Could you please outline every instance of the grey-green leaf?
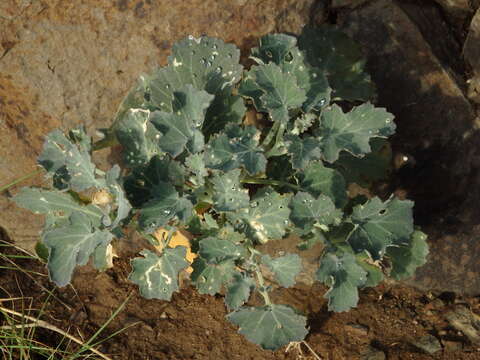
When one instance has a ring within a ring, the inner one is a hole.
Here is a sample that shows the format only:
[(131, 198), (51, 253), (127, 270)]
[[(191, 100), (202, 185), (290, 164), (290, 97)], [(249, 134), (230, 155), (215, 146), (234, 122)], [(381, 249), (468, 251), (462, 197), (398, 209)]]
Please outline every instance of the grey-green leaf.
[(300, 51), (296, 45), (297, 41), (295, 37), (284, 34), (267, 34), (261, 38), (259, 47), (252, 49), (252, 57), (260, 64), (267, 64), (272, 62), (279, 66), (284, 73), (292, 74), (296, 77), (297, 85), (306, 92), (306, 98), (302, 107), (305, 112), (311, 111), (312, 109), (319, 110), (330, 102), (330, 94), (331, 90), (323, 70), (314, 67), (306, 62), (302, 51)]
[(314, 225), (326, 227), (334, 223), (340, 223), (342, 216), (342, 211), (335, 208), (335, 205), (329, 196), (321, 195), (317, 198), (315, 198), (308, 193), (303, 192), (299, 192), (291, 199), (290, 207), (292, 210), (290, 218), (295, 225), (303, 230), (308, 231), (312, 229)]
[(130, 109), (125, 111), (123, 115), (117, 121), (115, 125), (115, 135), (122, 146), (125, 162), (132, 167), (145, 164), (155, 155), (163, 153), (159, 146), (159, 141), (162, 135), (150, 122), (150, 117), (151, 113), (149, 110), (137, 109)]
[(285, 234), (286, 229), (289, 223), (290, 210), (288, 204), (290, 200), (289, 196), (281, 195), (270, 188), (264, 188), (259, 190), (252, 200), (249, 208), (230, 215), (229, 216), (230, 220), (234, 223), (238, 221), (242, 222), (242, 227), (245, 227), (245, 233), (251, 238), (261, 243), (265, 243), (271, 239), (281, 239)]
[(301, 89), (297, 84), (296, 77), (292, 74), (284, 73), (280, 67), (273, 63), (264, 65), (254, 66), (247, 75), (239, 90), (240, 94), (253, 99), (257, 110), (262, 111), (269, 112), (273, 121), (279, 121), (286, 124), (289, 119), (288, 110), (301, 107), (306, 98), (305, 90)]
[(285, 139), (287, 143), (288, 154), (290, 155), (292, 163), (292, 167), (295, 169), (305, 169), (311, 161), (315, 160), (319, 160), (321, 157), (320, 142), (318, 139), (311, 136), (304, 136), (302, 139), (298, 136), (290, 135), (286, 135)]
[(392, 264), (392, 268), (390, 274), (395, 280), (401, 280), (413, 276), (416, 269), (426, 263), (429, 251), (427, 241), (426, 243), (427, 235), (420, 231), (416, 230), (411, 236), (410, 242), (404, 245), (388, 247), (386, 253), (389, 257)]
[(229, 309), (235, 310), (242, 306), (249, 298), (251, 293), (255, 287), (255, 282), (253, 278), (243, 273), (236, 272), (233, 276), (233, 280), (231, 282), (227, 287), (225, 299), (225, 303)]
[(216, 174), (211, 181), (215, 189), (213, 197), (215, 210), (222, 212), (229, 211), (234, 211), (239, 209), (248, 207), (249, 199), (248, 191), (242, 187), (239, 179), (241, 170), (236, 169), (223, 174)]
[(260, 132), (253, 126), (247, 126), (244, 128), (233, 124), (226, 127), (224, 131), (217, 136), (212, 138), (209, 142), (205, 156), (207, 167), (224, 171), (228, 171), (235, 168), (243, 166), (251, 175), (265, 172), (267, 162), (262, 150), (259, 146), (258, 141), (260, 137)]
[(176, 217), (183, 222), (187, 222), (193, 215), (193, 204), (185, 197), (180, 197), (178, 193), (170, 183), (159, 182), (152, 191), (152, 198), (148, 202), (144, 204), (140, 211), (139, 224), (141, 228), (147, 232), (152, 232), (157, 228), (166, 225), (168, 222)]
[(90, 257), (98, 246), (108, 244), (114, 236), (108, 231), (94, 228), (89, 217), (84, 214), (77, 212), (73, 212), (69, 219), (69, 223), (62, 226), (50, 229), (44, 232), (42, 236), (42, 242), (49, 250), (48, 267), (50, 278), (59, 286), (64, 286), (70, 283), (73, 272), (77, 265), (86, 265)]
[(338, 208), (343, 208), (347, 201), (346, 183), (342, 175), (337, 171), (333, 169), (325, 167), (321, 161), (315, 161), (310, 163), (310, 164), (300, 176), (301, 180), (301, 188), (306, 191), (316, 196), (323, 194), (330, 197)]
[(203, 153), (195, 153), (197, 154), (192, 154), (187, 157), (185, 161), (186, 168), (193, 174), (189, 178), (190, 182), (192, 182), (196, 186), (200, 186), (204, 185), (205, 181), (205, 177), (208, 177), (208, 172), (205, 166), (205, 161)]
[(249, 340), (265, 349), (272, 350), (276, 350), (281, 347), (295, 341), (302, 341), (308, 333), (306, 326), (306, 317), (298, 314), (291, 307), (284, 305), (269, 305), (271, 306), (253, 307), (243, 307), (227, 315), (227, 319), (239, 327), (239, 333), (243, 335)]
[(210, 104), (214, 96), (202, 90), (197, 90), (190, 84), (181, 88), (173, 93), (174, 97), (172, 104), (173, 113), (160, 111), (156, 111), (151, 114), (151, 121), (159, 132), (163, 135), (159, 144), (160, 148), (164, 151), (175, 157), (182, 153), (187, 146), (190, 153), (198, 152), (203, 146), (203, 136), (199, 130), (202, 127), (206, 110)]
[(191, 275), (191, 279), (201, 294), (205, 294), (214, 295), (220, 292), (223, 285), (228, 284), (231, 280), (236, 272), (235, 268), (235, 264), (233, 260), (229, 259), (216, 264), (207, 263), (203, 258), (199, 257), (195, 259), (192, 265), (193, 271)]
[(367, 250), (374, 260), (382, 259), (388, 246), (397, 245), (408, 244), (410, 237), (413, 232), (413, 213), (412, 215), (413, 202), (408, 200), (400, 200), (396, 198), (387, 199), (384, 203), (376, 196), (363, 205), (358, 205), (353, 208), (351, 219), (355, 227), (348, 240), (353, 249), (357, 252)]
[(334, 27), (328, 26), (315, 27), (305, 26), (299, 38), (299, 47), (306, 52), (308, 63), (313, 66), (328, 74), (328, 80), (333, 90), (333, 98), (351, 101), (360, 100), (364, 101), (371, 100), (375, 93), (375, 89), (370, 77), (365, 71), (365, 60), (359, 46), (345, 34)]
[(323, 154), (325, 160), (331, 163), (337, 160), (341, 151), (345, 150), (356, 156), (363, 156), (372, 151), (369, 142), (372, 137), (387, 137), (393, 134), (396, 128), (393, 120), (394, 116), (386, 111), (384, 108), (376, 108), (370, 103), (366, 103), (359, 106), (355, 107), (348, 113), (344, 113), (340, 107), (335, 104), (323, 111), (321, 117), (319, 132), (321, 139)]
[(37, 188), (22, 188), (21, 190), (13, 199), (18, 205), (38, 214), (48, 214), (60, 217), (68, 217), (75, 212), (83, 213), (89, 217), (95, 226), (99, 226), (102, 216), (104, 215), (101, 209), (94, 205), (83, 205), (74, 200), (68, 193), (52, 190), (45, 190)]
[(296, 277), (300, 272), (302, 268), (302, 262), (300, 257), (296, 254), (289, 254), (272, 259), (269, 255), (264, 255), (261, 259), (262, 263), (268, 267), (274, 274), (276, 279), (280, 285), (287, 288), (293, 286), (296, 281)]
[(226, 44), (222, 40), (204, 36), (199, 38), (190, 36), (174, 44), (172, 54), (168, 58), (168, 66), (158, 70), (149, 80), (152, 104), (163, 111), (172, 111), (169, 105), (174, 91), (187, 84), (192, 84), (197, 90), (204, 90), (211, 94), (220, 94), (224, 88), (233, 86), (241, 78), (242, 67), (239, 63), (240, 51), (232, 44)]
[(185, 269), (189, 266), (189, 262), (185, 259), (186, 253), (186, 248), (182, 246), (178, 246), (174, 248), (165, 248), (160, 256), (148, 250), (144, 250), (139, 254), (144, 257), (138, 258), (134, 258), (131, 263), (133, 269), (129, 276), (129, 280), (138, 285), (142, 296), (148, 299), (153, 299), (170, 300), (173, 293), (179, 289), (178, 280), (178, 275), (181, 270)]
[(201, 239), (199, 243), (199, 255), (209, 263), (217, 264), (225, 260), (230, 259), (236, 259), (240, 257), (246, 253), (243, 247), (236, 245), (232, 242), (228, 240), (225, 240), (213, 237), (206, 237), (208, 238)]
[(358, 265), (354, 254), (346, 253), (340, 257), (332, 253), (327, 253), (321, 258), (321, 263), (316, 275), (318, 280), (331, 287), (328, 292), (323, 296), (329, 300), (328, 309), (331, 311), (340, 312), (347, 311), (356, 306), (359, 300), (358, 291), (358, 287), (363, 286), (367, 280), (367, 272)]
[(124, 219), (128, 216), (132, 207), (131, 207), (130, 203), (126, 197), (125, 192), (121, 183), (120, 174), (120, 168), (118, 165), (114, 165), (106, 174), (106, 184), (110, 192), (114, 195), (116, 206), (116, 215), (111, 225), (112, 229), (116, 228), (120, 223)]

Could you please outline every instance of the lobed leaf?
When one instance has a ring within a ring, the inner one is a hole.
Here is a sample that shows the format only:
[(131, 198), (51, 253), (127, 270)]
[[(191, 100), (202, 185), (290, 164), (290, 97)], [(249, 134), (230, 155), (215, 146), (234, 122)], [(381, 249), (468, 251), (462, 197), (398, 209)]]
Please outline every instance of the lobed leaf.
[(382, 259), (388, 246), (408, 244), (410, 236), (413, 232), (413, 213), (412, 215), (413, 202), (406, 200), (400, 200), (396, 198), (391, 198), (384, 202), (376, 196), (363, 205), (358, 205), (353, 208), (351, 219), (355, 227), (348, 240), (353, 249), (357, 252), (366, 250), (374, 260)]
[(396, 246), (387, 247), (386, 255), (389, 257), (392, 264), (392, 268), (390, 274), (395, 280), (401, 280), (413, 276), (416, 269), (426, 263), (429, 251), (427, 241), (426, 243), (427, 236), (422, 232), (417, 230), (412, 233), (409, 243)]
[(346, 253), (341, 256), (331, 253), (326, 253), (321, 260), (320, 266), (316, 274), (318, 280), (330, 286), (330, 288), (324, 297), (329, 300), (328, 307), (330, 311), (340, 312), (347, 311), (356, 306), (359, 300), (358, 291), (358, 287), (363, 286), (367, 280), (367, 272), (360, 267), (357, 263), (354, 254)]
[(204, 144), (204, 140), (203, 135), (200, 130), (203, 124), (206, 110), (214, 97), (205, 91), (196, 89), (190, 84), (181, 88), (173, 93), (173, 97), (172, 106), (173, 112), (156, 111), (151, 114), (151, 122), (162, 135), (159, 145), (160, 149), (174, 157), (179, 156), (186, 148), (190, 154), (202, 151)]
[(258, 111), (268, 112), (271, 116), (274, 122), (278, 121), (285, 124), (289, 121), (288, 111), (293, 108), (300, 108), (306, 99), (306, 92), (297, 85), (296, 77), (292, 74), (284, 73), (280, 67), (273, 63), (262, 65), (254, 66), (247, 74), (239, 89), (240, 94), (247, 97), (252, 98)]
[(323, 71), (308, 64), (305, 60), (303, 52), (298, 49), (297, 45), (297, 39), (292, 36), (284, 34), (267, 34), (260, 39), (259, 48), (252, 48), (252, 58), (261, 64), (267, 64), (272, 62), (279, 66), (284, 73), (295, 75), (298, 87), (305, 90), (306, 98), (302, 105), (303, 111), (308, 112), (314, 109), (319, 111), (324, 106), (330, 102), (330, 94), (331, 90)]
[(289, 254), (272, 259), (269, 255), (264, 255), (261, 259), (262, 263), (270, 269), (274, 274), (276, 279), (280, 285), (287, 288), (293, 286), (296, 282), (295, 278), (300, 272), (302, 268), (302, 262), (300, 257), (296, 254)]
[(335, 206), (331, 199), (327, 196), (321, 194), (317, 199), (308, 193), (302, 192), (298, 192), (292, 199), (290, 203), (290, 207), (292, 210), (290, 218), (295, 225), (305, 231), (310, 231), (314, 226), (323, 227), (328, 229), (328, 225), (339, 223), (342, 217), (342, 211), (335, 208)]
[(44, 232), (42, 236), (42, 243), (49, 249), (48, 266), (50, 279), (59, 286), (64, 286), (70, 283), (73, 272), (77, 265), (86, 265), (90, 257), (98, 246), (107, 245), (112, 240), (113, 236), (108, 230), (100, 230), (94, 227), (90, 218), (85, 214), (78, 212), (73, 212), (69, 218), (69, 222), (59, 227), (49, 229)]
[(305, 26), (298, 40), (300, 49), (305, 51), (308, 63), (326, 73), (328, 77), (328, 81), (333, 89), (332, 98), (350, 101), (360, 100), (364, 101), (371, 100), (375, 94), (375, 89), (370, 77), (365, 71), (365, 59), (358, 45), (344, 33), (337, 29), (329, 26), (311, 27), (313, 26)]
[(249, 203), (249, 198), (248, 191), (242, 187), (239, 179), (240, 175), (240, 169), (236, 169), (226, 173), (214, 175), (211, 181), (215, 190), (213, 197), (214, 205), (215, 210), (221, 212), (228, 212), (247, 207)]
[(236, 125), (228, 125), (222, 133), (210, 140), (205, 154), (206, 162), (206, 166), (213, 169), (218, 169), (224, 171), (228, 171), (242, 166), (252, 175), (265, 172), (266, 165), (267, 161), (263, 153), (263, 149), (259, 147), (258, 141), (260, 137), (260, 133), (254, 126), (249, 126), (242, 128)]
[(248, 301), (251, 293), (255, 288), (255, 282), (253, 278), (243, 273), (236, 272), (233, 276), (231, 283), (227, 287), (225, 299), (225, 303), (229, 309), (235, 310), (241, 307), (244, 303)]
[(320, 142), (319, 140), (311, 136), (306, 136), (302, 138), (292, 135), (286, 135), (285, 139), (287, 143), (288, 155), (290, 155), (292, 163), (292, 167), (295, 169), (305, 169), (311, 161), (316, 160), (320, 160), (321, 157)]
[(172, 219), (176, 218), (185, 223), (193, 216), (193, 206), (190, 200), (183, 196), (181, 198), (175, 188), (169, 183), (160, 182), (152, 189), (151, 198), (152, 199), (143, 205), (140, 211), (139, 224), (144, 231), (153, 232), (156, 228), (165, 226)]
[(250, 207), (241, 211), (229, 215), (230, 220), (234, 223), (241, 223), (239, 227), (243, 228), (247, 236), (261, 243), (265, 243), (271, 239), (281, 239), (285, 234), (287, 225), (289, 224), (290, 209), (287, 207), (290, 200), (289, 196), (281, 195), (270, 188), (261, 188), (255, 195), (250, 203)]
[(285, 305), (268, 305), (259, 307), (243, 307), (227, 315), (227, 319), (239, 327), (238, 332), (243, 335), (250, 341), (261, 346), (263, 348), (269, 350), (276, 350), (281, 347), (295, 341), (302, 341), (308, 333), (306, 326), (306, 317), (298, 314), (290, 307)]
[(347, 151), (356, 156), (363, 156), (372, 151), (369, 142), (372, 137), (386, 137), (392, 135), (395, 130), (395, 125), (392, 120), (394, 116), (386, 111), (382, 108), (375, 108), (371, 103), (366, 103), (359, 106), (355, 107), (348, 113), (344, 113), (340, 107), (334, 104), (322, 112), (319, 133), (321, 136), (322, 149), (325, 160), (331, 163), (337, 161), (342, 150)]
[(222, 286), (228, 284), (232, 279), (237, 270), (236, 271), (234, 261), (230, 259), (213, 264), (208, 262), (200, 257), (195, 259), (192, 265), (193, 271), (191, 275), (191, 280), (197, 288), (200, 294), (205, 294), (214, 295), (220, 292), (222, 288)]
[(187, 253), (185, 246), (178, 246), (174, 248), (166, 248), (162, 250), (162, 254), (158, 255), (146, 249), (140, 252), (141, 258), (134, 258), (131, 263), (133, 269), (129, 276), (129, 280), (138, 285), (142, 296), (148, 299), (153, 299), (170, 300), (173, 293), (179, 289), (178, 280), (178, 276), (180, 271), (187, 268), (190, 264), (185, 258)]
[(300, 185), (302, 189), (316, 196), (323, 194), (330, 197), (338, 208), (342, 208), (346, 205), (347, 199), (346, 184), (344, 178), (338, 171), (324, 166), (321, 161), (315, 161), (310, 163), (310, 164), (300, 176), (301, 181)]

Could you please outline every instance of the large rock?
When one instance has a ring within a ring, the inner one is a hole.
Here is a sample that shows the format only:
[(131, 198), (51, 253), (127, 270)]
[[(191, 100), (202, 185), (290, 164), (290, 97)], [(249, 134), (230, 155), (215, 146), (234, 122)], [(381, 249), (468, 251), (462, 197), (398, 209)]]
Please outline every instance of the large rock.
[(464, 57), (467, 63), (471, 66), (472, 72), (472, 76), (469, 80), (469, 89), (468, 94), (471, 99), (477, 103), (480, 103), (480, 10), (477, 10), (471, 21), (467, 38), (464, 45)]
[[(0, 141), (0, 186), (34, 170), (36, 157), (41, 149), (42, 135), (61, 125), (66, 129), (83, 122), (89, 130), (109, 125), (120, 101), (139, 75), (165, 63), (172, 44), (190, 34), (197, 36), (205, 34), (235, 43), (243, 49), (254, 45), (260, 36), (273, 31), (298, 33), (309, 18), (315, 0), (295, 0), (275, 1), (245, 0), (141, 1), (129, 1), (125, 0), (107, 1), (88, 0), (84, 1), (42, 0), (33, 1), (13, 0), (1, 0), (0, 6), (0, 127), (2, 134)], [(7, 199), (8, 194), (0, 194), (0, 224), (13, 239), (24, 244), (36, 239), (41, 225), (41, 219), (19, 209)]]
[[(480, 264), (474, 255), (478, 250), (478, 235), (469, 241), (461, 227), (461, 221), (455, 211), (471, 192), (471, 174), (476, 167), (474, 159), (479, 155), (471, 147), (474, 135), (474, 111), (461, 90), (467, 86), (459, 78), (452, 76), (450, 68), (444, 65), (446, 58), (435, 56), (442, 49), (430, 46), (427, 39), (422, 33), (440, 31), (417, 26), (422, 14), (409, 15), (410, 9), (403, 10), (395, 1), (378, 0), (350, 12), (340, 19), (344, 27), (364, 48), (368, 59), (367, 67), (378, 87), (379, 102), (396, 116), (397, 134), (393, 140), (393, 149), (407, 154), (415, 160), (398, 174), (400, 180), (399, 184), (406, 189), (409, 197), (415, 200), (415, 223), (425, 225), (424, 231), (431, 233), (430, 241), (433, 245), (428, 263), (419, 272), (413, 283), (421, 288), (457, 291), (467, 293), (480, 293)], [(446, 236), (445, 231), (452, 231), (452, 224), (460, 224), (453, 230), (454, 236)], [(455, 56), (455, 48), (450, 50)]]

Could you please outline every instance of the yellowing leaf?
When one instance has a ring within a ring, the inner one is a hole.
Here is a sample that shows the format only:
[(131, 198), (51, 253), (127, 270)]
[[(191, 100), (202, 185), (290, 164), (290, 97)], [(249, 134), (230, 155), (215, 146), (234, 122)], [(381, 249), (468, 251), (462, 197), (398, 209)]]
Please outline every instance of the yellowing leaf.
[[(191, 245), (189, 237), (184, 233), (180, 231), (176, 231), (173, 236), (169, 243), (169, 248), (175, 248), (178, 246), (184, 246), (187, 250), (186, 256), (186, 260), (191, 264), (198, 255), (191, 251)], [(160, 245), (154, 246), (160, 253), (163, 249), (163, 244), (161, 240), (168, 236), (168, 231), (163, 228), (159, 228), (152, 234), (156, 239), (160, 241)], [(185, 270), (190, 274), (193, 270), (191, 266)]]

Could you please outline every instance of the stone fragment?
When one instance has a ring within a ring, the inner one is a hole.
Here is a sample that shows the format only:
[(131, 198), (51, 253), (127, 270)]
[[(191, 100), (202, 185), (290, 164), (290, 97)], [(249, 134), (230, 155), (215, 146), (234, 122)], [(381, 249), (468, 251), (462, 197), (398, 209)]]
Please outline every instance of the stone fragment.
[(415, 347), (424, 352), (431, 355), (441, 350), (442, 348), (440, 343), (438, 339), (432, 335), (428, 334), (428, 335), (423, 336), (411, 343), (415, 346)]

